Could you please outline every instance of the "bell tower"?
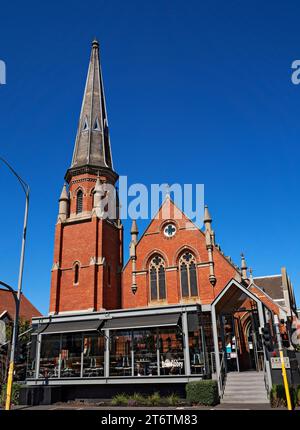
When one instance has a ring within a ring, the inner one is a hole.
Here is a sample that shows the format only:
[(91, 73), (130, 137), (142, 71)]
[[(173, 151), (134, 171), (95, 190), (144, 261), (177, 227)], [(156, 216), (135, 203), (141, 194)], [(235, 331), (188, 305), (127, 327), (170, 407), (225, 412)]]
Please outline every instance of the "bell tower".
[[(113, 167), (103, 82), (99, 56), (99, 43), (95, 39), (92, 43), (92, 48), (71, 165), (65, 176), (65, 182), (59, 200), (59, 212), (55, 232), (54, 258), (52, 270), (50, 301), (50, 313), (56, 313), (83, 311), (94, 311), (119, 308), (121, 303), (121, 271), (123, 264), (123, 226), (119, 218), (118, 201), (118, 195), (115, 186), (118, 176)], [(114, 210), (106, 214), (107, 198), (108, 194)]]

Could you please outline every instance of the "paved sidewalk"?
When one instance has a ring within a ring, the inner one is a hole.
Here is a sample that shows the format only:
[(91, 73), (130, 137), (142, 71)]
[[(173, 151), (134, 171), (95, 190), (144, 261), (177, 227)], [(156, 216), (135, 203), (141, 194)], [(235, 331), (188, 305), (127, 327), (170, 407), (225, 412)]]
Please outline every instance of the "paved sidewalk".
[[(200, 406), (164, 407), (166, 406), (160, 407), (115, 407), (107, 405), (108, 406), (97, 406), (84, 404), (80, 405), (73, 405), (68, 403), (64, 404), (58, 404), (47, 405), (31, 406), (17, 406), (12, 409), (17, 410), (96, 410), (100, 411), (129, 410), (145, 410), (149, 411), (162, 410), (173, 411), (196, 410), (209, 410), (213, 411), (224, 410), (272, 410), (271, 406), (268, 404), (220, 404), (213, 407)], [(278, 410), (286, 410), (282, 408)]]

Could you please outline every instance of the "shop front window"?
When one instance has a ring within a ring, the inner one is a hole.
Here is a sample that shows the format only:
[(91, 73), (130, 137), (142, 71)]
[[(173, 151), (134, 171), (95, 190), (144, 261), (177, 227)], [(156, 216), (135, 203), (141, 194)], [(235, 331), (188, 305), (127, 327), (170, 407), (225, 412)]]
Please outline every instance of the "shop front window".
[(32, 336), (29, 345), (29, 349), (27, 357), (26, 377), (29, 378), (35, 378), (36, 355), (37, 336)]
[(133, 333), (134, 357), (134, 376), (152, 376), (158, 374), (158, 366), (157, 343), (157, 328), (151, 329), (134, 330)]
[(61, 369), (60, 376), (61, 378), (76, 377), (80, 377), (81, 373), (81, 362), (82, 340), (82, 333), (71, 333), (69, 334), (63, 334), (62, 337), (61, 360)]
[(105, 340), (104, 336), (100, 336), (99, 334), (91, 334), (85, 333), (83, 336), (83, 377), (99, 377), (104, 376), (104, 350)]
[(110, 376), (132, 376), (132, 330), (125, 331), (121, 330), (117, 330), (110, 333)]
[(203, 330), (199, 323), (199, 317), (197, 313), (190, 313), (188, 316), (188, 334), (189, 342), (190, 362), (191, 374), (202, 374), (206, 373), (206, 367), (205, 346), (205, 342)]
[(184, 360), (183, 341), (183, 335), (179, 328), (169, 328), (163, 329), (159, 329), (159, 341), (160, 363), (160, 375), (183, 375), (185, 372)]
[(40, 358), (39, 374), (39, 378), (57, 378), (59, 374), (59, 366), (60, 344), (61, 339), (60, 335), (43, 335), (42, 340)]

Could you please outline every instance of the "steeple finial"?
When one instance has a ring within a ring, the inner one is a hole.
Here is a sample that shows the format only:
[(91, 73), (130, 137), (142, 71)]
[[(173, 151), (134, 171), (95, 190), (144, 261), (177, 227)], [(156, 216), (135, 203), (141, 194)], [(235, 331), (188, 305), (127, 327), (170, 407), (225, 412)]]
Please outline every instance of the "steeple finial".
[(92, 42), (92, 48), (97, 48), (95, 49), (99, 48), (99, 43), (96, 37), (95, 36)]
[(99, 56), (99, 43), (96, 38), (92, 42), (92, 47), (88, 71), (84, 93), (80, 115), (74, 150), (72, 159), (71, 168), (83, 166), (90, 166), (103, 168), (113, 169), (110, 144), (106, 106), (103, 82)]

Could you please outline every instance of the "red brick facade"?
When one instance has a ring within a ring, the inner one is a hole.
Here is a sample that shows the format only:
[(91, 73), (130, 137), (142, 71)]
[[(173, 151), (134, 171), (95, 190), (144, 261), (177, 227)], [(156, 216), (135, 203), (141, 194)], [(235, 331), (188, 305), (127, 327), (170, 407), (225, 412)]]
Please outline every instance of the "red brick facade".
[[(92, 210), (93, 204), (93, 191), (97, 177), (85, 174), (73, 177), (70, 183), (70, 212), (65, 222), (58, 220), (55, 233), (54, 260), (52, 272), (50, 304), (50, 312), (55, 313), (69, 311), (113, 309), (119, 308), (121, 303), (120, 292), (122, 260), (122, 238), (123, 230), (114, 223), (105, 219), (99, 219)], [(76, 196), (79, 189), (83, 191), (83, 210), (78, 216), (76, 212)], [(79, 281), (75, 283), (75, 264), (79, 264)], [(102, 176), (100, 180), (106, 180)]]
[[(204, 233), (200, 230), (181, 212), (176, 208), (170, 199), (166, 199), (157, 216), (151, 222), (136, 245), (136, 276), (137, 292), (132, 294), (132, 262), (130, 258), (122, 270), (123, 255), (123, 229), (108, 220), (99, 219), (92, 210), (92, 192), (95, 185), (96, 178), (90, 175), (83, 175), (70, 182), (70, 215), (64, 223), (59, 220), (56, 227), (54, 261), (52, 273), (50, 312), (55, 313), (70, 311), (130, 308), (194, 302), (205, 304), (210, 304), (232, 278), (241, 281), (240, 271), (213, 245), (214, 270), (217, 282), (213, 287), (209, 279), (209, 259)], [(194, 255), (196, 262), (198, 296), (182, 297), (179, 263), (180, 256), (187, 250)], [(149, 262), (156, 253), (163, 258), (165, 265), (166, 298), (162, 300), (151, 300), (150, 293)], [(250, 287), (252, 292), (258, 296), (272, 311), (278, 313), (278, 306), (258, 288)], [(83, 215), (76, 217), (76, 194), (79, 188), (83, 191)], [(171, 222), (176, 226), (176, 234), (170, 238), (163, 234), (164, 225)], [(79, 263), (79, 282), (74, 285), (74, 266)]]
[[(154, 254), (159, 254), (165, 261), (166, 290), (167, 292), (166, 299), (158, 303), (163, 304), (168, 304), (189, 303), (196, 302), (204, 304), (211, 303), (219, 293), (232, 278), (240, 279), (240, 275), (232, 264), (215, 248), (213, 252), (217, 282), (214, 288), (209, 281), (209, 264), (204, 233), (200, 230), (182, 213), (181, 219), (177, 219), (179, 214), (178, 209), (176, 210), (171, 200), (167, 199), (161, 209), (158, 215), (158, 219), (154, 219), (147, 228), (137, 245), (136, 250), (137, 258), (136, 265), (137, 277), (136, 275), (137, 291), (134, 296), (131, 290), (132, 280), (132, 266), (130, 260), (124, 268), (122, 279), (122, 308), (141, 307), (152, 305), (157, 305), (158, 301), (151, 301), (150, 295), (149, 262), (151, 258)], [(198, 296), (194, 296), (189, 298), (182, 298), (178, 260), (185, 250), (189, 250), (195, 257), (197, 265), (197, 276)], [(164, 235), (163, 228), (170, 220), (174, 223), (177, 231), (174, 237), (169, 238)], [(169, 211), (170, 217), (166, 220), (163, 216), (163, 210)]]

